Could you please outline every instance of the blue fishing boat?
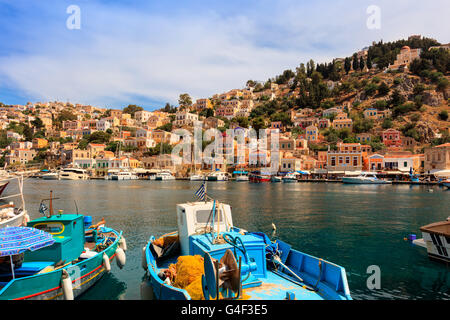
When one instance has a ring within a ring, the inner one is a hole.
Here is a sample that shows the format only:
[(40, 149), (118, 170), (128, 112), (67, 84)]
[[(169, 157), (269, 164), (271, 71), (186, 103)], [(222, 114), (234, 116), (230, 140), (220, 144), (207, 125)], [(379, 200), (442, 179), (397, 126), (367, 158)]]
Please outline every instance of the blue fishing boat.
[[(152, 235), (143, 250), (143, 266), (147, 273), (147, 282), (143, 284), (147, 291), (144, 296), (164, 300), (219, 299), (250, 299), (279, 300), (288, 299), (311, 300), (351, 300), (345, 269), (333, 263), (296, 250), (281, 240), (271, 241), (267, 235), (261, 232), (250, 232), (233, 225), (231, 206), (209, 198), (205, 193), (204, 185), (195, 193), (202, 201), (177, 204), (178, 230), (157, 239)], [(197, 265), (185, 265), (189, 262), (193, 263), (197, 260)]]
[[(50, 211), (41, 201), (40, 212), (48, 215), (28, 222), (26, 229), (49, 234), (52, 241), (46, 246), (31, 248), (27, 247), (23, 250), (8, 253), (9, 257), (0, 258), (0, 300), (21, 300), (30, 299), (35, 300), (60, 299), (71, 300), (78, 297), (91, 287), (107, 272), (111, 271), (111, 262), (114, 258), (121, 269), (125, 263), (126, 242), (121, 233), (107, 227), (104, 220), (92, 226), (92, 217), (77, 214), (62, 214), (62, 210), (53, 215), (52, 200), (50, 196)], [(22, 230), (25, 227), (19, 227), (14, 238), (18, 246), (25, 244), (29, 239)], [(9, 234), (8, 237), (0, 238), (0, 256), (4, 255), (1, 250), (11, 245), (12, 238)]]

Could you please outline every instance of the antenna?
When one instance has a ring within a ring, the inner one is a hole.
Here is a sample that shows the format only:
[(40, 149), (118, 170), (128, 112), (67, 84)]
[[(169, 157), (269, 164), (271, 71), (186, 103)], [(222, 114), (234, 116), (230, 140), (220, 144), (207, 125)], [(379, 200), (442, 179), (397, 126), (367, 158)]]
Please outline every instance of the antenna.
[(76, 208), (77, 216), (79, 213), (79, 212), (76, 200), (74, 200), (74, 201)]

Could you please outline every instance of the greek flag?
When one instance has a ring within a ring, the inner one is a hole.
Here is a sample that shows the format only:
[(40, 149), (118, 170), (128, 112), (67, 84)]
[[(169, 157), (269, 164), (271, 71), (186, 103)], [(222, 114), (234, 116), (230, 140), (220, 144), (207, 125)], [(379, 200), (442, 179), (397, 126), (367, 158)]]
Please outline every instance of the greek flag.
[(39, 211), (42, 215), (46, 215), (45, 214), (48, 210), (48, 209), (42, 201), (40, 205)]
[(205, 184), (204, 182), (196, 192), (195, 194), (200, 200), (205, 201), (205, 195), (206, 197), (205, 188)]

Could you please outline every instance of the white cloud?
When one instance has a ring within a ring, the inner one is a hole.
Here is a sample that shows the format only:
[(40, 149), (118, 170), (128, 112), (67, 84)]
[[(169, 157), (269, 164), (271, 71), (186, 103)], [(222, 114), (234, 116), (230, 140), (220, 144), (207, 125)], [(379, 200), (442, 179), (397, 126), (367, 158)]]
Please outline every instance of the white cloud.
[(265, 80), (312, 58), (321, 62), (340, 56), (350, 55), (354, 51), (379, 39), (393, 40), (417, 33), (433, 36), (442, 41), (448, 40), (448, 23), (444, 16), (449, 6), (445, 1), (435, 1), (434, 5), (418, 3), (415, 9), (404, 8), (405, 2), (391, 3), (381, 1), (379, 5), (382, 9), (382, 29), (376, 32), (365, 29), (367, 4), (338, 2), (328, 5), (321, 3), (315, 6), (301, 4), (297, 1), (285, 1), (272, 7), (264, 5), (263, 9), (246, 10), (236, 16), (224, 16), (210, 9), (194, 14), (176, 14), (165, 16), (129, 9), (91, 5), (81, 6), (82, 21), (81, 30), (67, 30), (60, 23), (52, 33), (30, 42), (27, 54), (9, 56), (0, 58), (0, 76), (6, 77), (20, 89), (39, 99), (48, 100), (67, 100), (104, 106), (120, 100), (138, 104), (140, 99), (176, 102), (179, 93), (187, 92), (196, 98), (204, 97), (230, 89), (243, 86), (248, 79)]

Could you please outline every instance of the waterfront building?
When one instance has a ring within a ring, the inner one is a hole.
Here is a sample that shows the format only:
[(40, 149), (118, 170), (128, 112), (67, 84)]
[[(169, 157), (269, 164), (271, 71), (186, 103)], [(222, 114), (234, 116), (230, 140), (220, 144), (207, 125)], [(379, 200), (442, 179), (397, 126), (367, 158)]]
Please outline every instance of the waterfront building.
[(344, 173), (347, 171), (361, 171), (363, 168), (363, 153), (361, 150), (361, 145), (358, 143), (338, 143), (336, 151), (328, 151), (327, 156), (327, 168), (330, 172), (339, 173)]
[(279, 173), (280, 172), (285, 172), (300, 171), (302, 168), (302, 160), (299, 158), (293, 157), (286, 156), (288, 157), (282, 157), (280, 161)]
[(444, 174), (447, 172), (450, 178), (450, 143), (446, 143), (437, 146), (425, 149), (425, 156), (424, 154), (425, 160), (424, 167), (425, 173), (432, 173), (430, 174), (440, 173)]

